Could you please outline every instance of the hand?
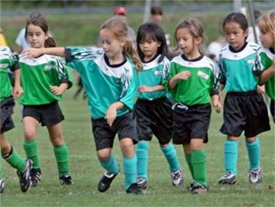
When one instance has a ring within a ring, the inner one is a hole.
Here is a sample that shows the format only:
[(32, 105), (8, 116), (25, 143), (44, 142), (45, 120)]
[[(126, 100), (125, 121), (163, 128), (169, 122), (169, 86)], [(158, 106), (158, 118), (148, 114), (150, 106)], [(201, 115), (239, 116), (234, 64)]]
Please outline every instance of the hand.
[(140, 93), (148, 92), (152, 92), (152, 87), (147, 86), (143, 85), (141, 86), (140, 86), (138, 90), (139, 90)]
[(213, 106), (217, 113), (220, 113), (222, 108), (222, 103), (219, 101), (215, 101), (214, 103), (213, 101)]
[(188, 80), (189, 79), (191, 75), (190, 71), (184, 71), (182, 72), (181, 72), (176, 75), (176, 79), (179, 80)]
[(22, 55), (25, 57), (31, 58), (35, 58), (40, 56), (42, 53), (41, 54), (41, 49), (31, 48), (28, 49), (23, 51)]
[(63, 88), (56, 86), (50, 86), (50, 91), (51, 89), (52, 93), (56, 95), (60, 95), (64, 92)]
[(116, 118), (117, 114), (117, 108), (112, 104), (108, 109), (106, 113), (105, 118), (107, 122), (108, 125), (111, 126), (112, 126)]
[(257, 93), (260, 94), (264, 94), (265, 92), (265, 86), (264, 85), (260, 86), (258, 84), (257, 89)]
[(24, 92), (21, 86), (16, 86), (18, 87), (15, 86), (13, 90), (13, 98), (15, 98), (15, 99), (20, 97)]

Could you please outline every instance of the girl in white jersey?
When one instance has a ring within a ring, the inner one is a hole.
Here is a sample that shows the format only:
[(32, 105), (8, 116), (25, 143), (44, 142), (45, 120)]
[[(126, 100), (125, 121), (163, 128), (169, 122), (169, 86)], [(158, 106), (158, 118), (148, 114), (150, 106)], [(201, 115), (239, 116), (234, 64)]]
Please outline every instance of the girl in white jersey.
[(146, 189), (148, 180), (147, 171), (148, 159), (149, 141), (151, 141), (153, 135), (155, 135), (159, 142), (161, 148), (168, 162), (170, 168), (172, 183), (175, 186), (181, 186), (183, 183), (183, 179), (176, 151), (172, 143), (170, 143), (172, 136), (172, 116), (172, 101), (167, 98), (167, 92), (162, 84), (167, 77), (170, 69), (170, 59), (171, 55), (167, 46), (165, 36), (161, 28), (157, 25), (153, 23), (146, 23), (139, 28), (137, 36), (137, 50), (142, 61), (143, 65), (143, 70), (138, 75), (138, 83), (139, 91), (135, 111), (137, 119), (137, 131), (139, 142), (137, 148), (137, 166), (138, 178), (137, 183), (141, 188)]
[[(57, 163), (60, 183), (63, 185), (68, 185), (72, 184), (69, 168), (69, 153), (62, 134), (61, 121), (65, 119), (57, 102), (62, 99), (61, 94), (72, 85), (71, 77), (67, 68), (60, 57), (48, 55), (42, 55), (36, 58), (20, 57), (19, 62), (21, 70), (21, 81), (24, 93), (19, 102), (23, 105), (23, 121), (25, 140), (24, 147), (27, 157), (33, 161), (33, 168), (31, 172), (32, 186), (36, 186), (41, 177), (41, 168), (38, 157), (38, 148), (36, 138), (36, 134), (40, 122), (42, 126), (47, 126), (50, 140), (53, 146), (54, 153)], [(32, 48), (36, 48), (55, 47), (55, 41), (49, 36), (48, 29), (48, 25), (45, 19), (41, 16), (36, 16), (29, 19), (26, 26), (26, 37)]]
[(123, 164), (125, 179), (125, 189), (127, 193), (136, 194), (142, 193), (136, 183), (137, 166), (136, 165), (137, 159), (135, 154), (134, 145), (137, 141), (136, 132), (136, 124), (133, 112), (134, 100), (136, 96), (136, 69), (140, 68), (141, 64), (137, 55), (132, 41), (128, 39), (127, 25), (115, 17), (106, 21), (100, 28), (100, 38), (102, 42), (102, 48), (74, 48), (70, 47), (62, 48), (46, 48), (39, 50), (30, 50), (25, 53), (31, 56), (38, 56), (41, 54), (47, 53), (65, 56), (68, 64), (73, 68), (78, 71), (83, 82), (87, 95), (89, 108), (91, 113), (93, 132), (99, 161), (101, 165), (106, 171), (98, 183), (98, 191), (103, 192), (108, 190), (112, 182), (119, 172), (120, 168), (115, 158), (112, 154), (112, 149), (115, 135), (118, 134), (121, 149), (123, 156)]
[(182, 144), (187, 162), (194, 182), (192, 182), (189, 188), (193, 194), (207, 193), (208, 186), (206, 168), (206, 156), (202, 145), (208, 141), (208, 137), (207, 133), (210, 123), (211, 107), (210, 102), (211, 98), (216, 111), (220, 112), (221, 106), (219, 101), (218, 88), (218, 83), (219, 71), (214, 62), (203, 54), (202, 46), (203, 42), (203, 29), (201, 24), (198, 20), (190, 18), (180, 23), (177, 27), (175, 33), (175, 37), (178, 47), (182, 50), (183, 54), (173, 58), (171, 62), (168, 86), (171, 91), (173, 99), (177, 103), (173, 106), (174, 112), (174, 135), (173, 140), (174, 144)]
[(227, 139), (224, 145), (224, 161), (225, 173), (219, 180), (219, 184), (235, 184), (237, 177), (238, 140), (243, 130), (246, 138), (246, 144), (250, 163), (249, 174), (249, 181), (254, 184), (262, 183), (262, 173), (260, 165), (260, 144), (257, 135), (270, 129), (266, 105), (265, 104), (262, 95), (257, 93), (258, 77), (262, 71), (262, 67), (258, 67), (256, 62), (257, 56), (260, 46), (254, 43), (248, 43), (246, 40), (248, 33), (248, 23), (246, 17), (240, 13), (231, 13), (224, 19), (223, 28), (228, 45), (221, 50), (219, 59), (219, 63), (221, 70), (221, 89), (225, 88), (227, 94), (225, 98), (224, 109), (224, 122), (220, 130), (223, 134), (227, 135)]
[(264, 66), (265, 70), (261, 75), (260, 84), (265, 84), (265, 86), (266, 92), (270, 99), (271, 99), (270, 104), (270, 109), (273, 119), (274, 124), (275, 122), (275, 74), (274, 76), (275, 70), (275, 63), (274, 65), (275, 59), (275, 12), (273, 11), (274, 12), (269, 12), (263, 15), (258, 19), (257, 24), (259, 28), (261, 34), (260, 35), (260, 39), (263, 47), (261, 51), (260, 52), (260, 64), (257, 65), (263, 64), (262, 65)]

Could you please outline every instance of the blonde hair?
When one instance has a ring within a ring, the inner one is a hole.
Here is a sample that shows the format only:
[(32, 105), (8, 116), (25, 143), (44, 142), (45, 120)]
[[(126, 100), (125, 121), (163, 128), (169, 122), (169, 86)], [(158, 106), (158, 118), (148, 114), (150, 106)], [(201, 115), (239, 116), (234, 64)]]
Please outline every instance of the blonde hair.
[(275, 34), (275, 12), (273, 11), (267, 13), (260, 16), (260, 17), (257, 21), (257, 25), (259, 28), (261, 32), (262, 33), (264, 34), (270, 31), (273, 35), (274, 38)]
[(104, 22), (100, 29), (100, 30), (104, 29), (108, 29), (112, 31), (115, 36), (118, 40), (122, 40), (125, 41), (125, 45), (123, 47), (123, 52), (122, 50), (123, 55), (128, 57), (131, 58), (131, 59), (135, 65), (136, 69), (138, 71), (142, 69), (142, 64), (139, 58), (134, 45), (132, 41), (129, 38), (128, 33), (128, 29), (126, 24), (118, 18), (116, 17), (112, 17)]
[[(194, 38), (201, 38), (202, 40), (201, 44), (200, 44), (198, 49), (201, 54), (204, 54), (204, 51), (202, 46), (205, 38), (204, 37), (203, 33), (204, 33), (202, 24), (201, 23), (201, 22), (194, 18), (188, 18), (179, 24), (176, 28), (174, 36), (176, 43), (177, 41), (177, 36), (176, 38), (177, 32), (180, 28), (181, 29), (185, 28), (189, 30), (191, 34)], [(177, 48), (178, 50), (178, 45)]]

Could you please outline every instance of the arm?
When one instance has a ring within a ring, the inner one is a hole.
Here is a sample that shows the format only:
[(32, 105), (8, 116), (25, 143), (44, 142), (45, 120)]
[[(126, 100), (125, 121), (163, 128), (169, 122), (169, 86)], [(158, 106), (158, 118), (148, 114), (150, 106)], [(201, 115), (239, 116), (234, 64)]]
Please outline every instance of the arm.
[(60, 95), (68, 88), (68, 84), (69, 83), (66, 82), (62, 83), (58, 86), (50, 86), (50, 90), (56, 95)]
[(169, 82), (169, 89), (172, 90), (174, 89), (177, 84), (178, 81), (181, 80), (188, 80), (191, 74), (190, 71), (184, 71), (182, 72), (181, 72), (172, 77)]
[(118, 101), (110, 105), (106, 113), (105, 118), (109, 126), (113, 126), (112, 125), (114, 122), (116, 118), (117, 114), (117, 110), (121, 109), (125, 106), (124, 105), (122, 102)]
[(15, 79), (13, 91), (13, 97), (16, 98), (20, 97), (23, 93), (23, 90), (21, 86), (20, 77), (20, 70), (18, 69), (14, 71), (14, 75)]
[(273, 65), (268, 68), (268, 69), (263, 72), (262, 73), (259, 80), (259, 85), (262, 85), (266, 83), (269, 79), (270, 78), (275, 74), (275, 65), (273, 62)]
[(222, 108), (222, 104), (221, 104), (219, 95), (216, 94), (211, 97), (214, 109), (215, 109), (217, 113), (221, 113), (220, 112)]
[(138, 90), (139, 90), (140, 93), (147, 92), (153, 92), (158, 91), (165, 90), (165, 87), (163, 85), (149, 86), (144, 85), (140, 86)]
[(35, 58), (40, 56), (44, 54), (48, 54), (53, 55), (65, 57), (66, 53), (65, 47), (52, 47), (48, 48), (42, 48), (38, 49), (34, 48), (30, 48), (26, 50), (23, 52), (23, 56), (26, 56), (30, 58)]

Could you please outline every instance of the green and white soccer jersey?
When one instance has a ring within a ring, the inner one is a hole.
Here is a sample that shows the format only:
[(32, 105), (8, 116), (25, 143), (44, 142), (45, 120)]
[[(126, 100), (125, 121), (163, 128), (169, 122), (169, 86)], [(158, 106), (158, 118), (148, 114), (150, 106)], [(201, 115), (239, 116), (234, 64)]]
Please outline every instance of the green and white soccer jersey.
[(66, 50), (66, 60), (69, 66), (73, 68), (78, 71), (83, 82), (86, 92), (88, 99), (88, 103), (91, 115), (93, 119), (104, 118), (108, 109), (112, 103), (119, 101), (123, 103), (126, 106), (122, 109), (117, 111), (117, 116), (123, 115), (129, 112), (133, 109), (134, 105), (134, 101), (136, 96), (136, 90), (137, 80), (136, 71), (132, 62), (128, 59), (122, 64), (116, 67), (110, 67), (106, 62), (103, 49), (95, 48), (77, 48), (68, 47)]
[(210, 96), (214, 94), (218, 94), (219, 80), (219, 69), (215, 63), (212, 60), (205, 56), (202, 56), (196, 60), (191, 61), (187, 60), (184, 56), (176, 56), (171, 62), (171, 70), (168, 79), (170, 79), (177, 74), (184, 71), (190, 71), (191, 74), (189, 80), (180, 80), (172, 91), (172, 97), (176, 102), (180, 102), (184, 104), (189, 105), (205, 104), (210, 102)]
[(254, 43), (249, 42), (242, 51), (236, 52), (231, 51), (230, 46), (226, 46), (221, 50), (219, 58), (219, 63), (221, 70), (221, 83), (225, 85), (225, 90), (228, 92), (246, 92), (256, 90), (258, 82), (258, 77), (255, 75), (260, 74), (263, 68), (259, 67), (258, 66), (256, 71), (254, 66), (257, 58), (257, 53), (260, 48), (260, 46)]
[(50, 55), (43, 55), (35, 59), (31, 58), (21, 57), (19, 59), (19, 63), (21, 70), (21, 82), (24, 92), (23, 96), (19, 100), (20, 104), (27, 105), (40, 105), (52, 103), (52, 102), (61, 100), (62, 96), (60, 95), (56, 95), (50, 90), (50, 86), (58, 86), (62, 83), (68, 83), (70, 89), (72, 85), (72, 77), (70, 72), (68, 68), (65, 64), (62, 58), (56, 56)]
[[(260, 55), (260, 62), (263, 67), (265, 70), (269, 68), (273, 63), (273, 58), (274, 54), (269, 50), (271, 49), (263, 48), (262, 48), (259, 53)], [(275, 76), (273, 75), (265, 84), (266, 92), (271, 99), (274, 100), (275, 100)], [(256, 64), (256, 66), (260, 66), (260, 64)]]
[(10, 69), (12, 71), (18, 69), (18, 59), (11, 51), (8, 47), (4, 46), (0, 46), (0, 101), (1, 101), (12, 95), (12, 87), (8, 74)]
[[(138, 73), (138, 87), (142, 86), (143, 85), (153, 87), (151, 86), (162, 85), (163, 81), (167, 79), (170, 68), (170, 61), (165, 57), (159, 64), (158, 62), (162, 55), (158, 55), (153, 61), (147, 63), (143, 63), (143, 70)], [(138, 93), (138, 97), (139, 99), (148, 100), (154, 100), (158, 98), (165, 97), (167, 96), (167, 92), (164, 90), (159, 90), (161, 91)]]

